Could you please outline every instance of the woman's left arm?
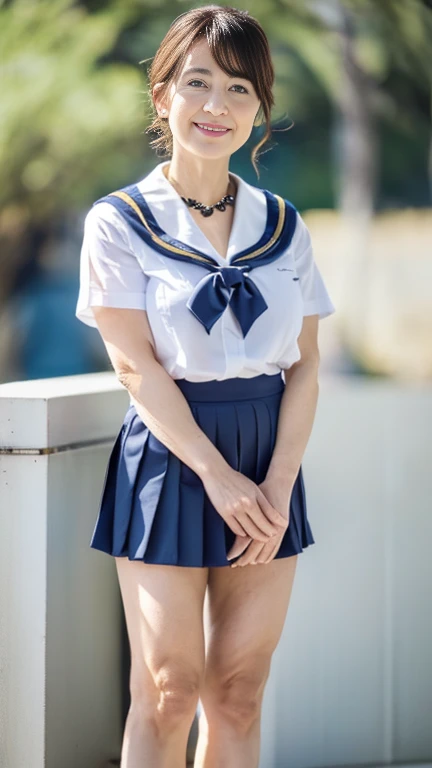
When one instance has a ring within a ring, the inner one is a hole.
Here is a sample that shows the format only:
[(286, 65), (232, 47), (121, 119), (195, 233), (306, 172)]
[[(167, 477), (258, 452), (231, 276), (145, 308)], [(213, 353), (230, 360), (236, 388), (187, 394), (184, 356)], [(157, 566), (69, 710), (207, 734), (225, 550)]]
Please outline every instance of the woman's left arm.
[[(291, 494), (312, 429), (316, 411), (319, 391), (318, 378), (319, 361), (318, 336), (319, 314), (304, 316), (302, 329), (297, 341), (302, 358), (285, 371), (285, 387), (280, 405), (276, 440), (272, 456), (265, 479), (259, 486), (273, 506), (286, 517), (288, 526)], [(237, 535), (228, 557), (235, 557), (244, 552), (232, 566), (270, 562), (279, 548), (286, 530), (264, 543)]]
[(285, 371), (285, 390), (282, 397), (279, 414), (276, 442), (266, 476), (266, 482), (272, 482), (291, 490), (298, 474), (301, 463), (312, 429), (317, 407), (319, 389), (318, 380), (318, 372), (320, 359), (318, 345), (318, 331), (319, 315), (304, 316), (302, 330), (297, 341), (302, 358)]

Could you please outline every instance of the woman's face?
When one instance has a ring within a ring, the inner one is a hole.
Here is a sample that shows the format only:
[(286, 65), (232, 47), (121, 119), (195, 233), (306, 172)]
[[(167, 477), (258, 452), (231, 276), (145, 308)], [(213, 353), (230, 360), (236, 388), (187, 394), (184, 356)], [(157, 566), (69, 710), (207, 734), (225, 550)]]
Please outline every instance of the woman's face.
[[(188, 151), (203, 158), (217, 159), (231, 154), (244, 145), (251, 133), (254, 121), (261, 104), (250, 80), (238, 77), (230, 77), (219, 67), (211, 55), (206, 38), (198, 42), (190, 49), (176, 83), (172, 84), (167, 100), (157, 106), (159, 114), (168, 118), (173, 137), (174, 146), (178, 144)], [(197, 128), (198, 124), (210, 124), (228, 129), (226, 132), (212, 132)], [(196, 68), (206, 70), (205, 72), (189, 71)], [(164, 114), (162, 108), (167, 110)]]

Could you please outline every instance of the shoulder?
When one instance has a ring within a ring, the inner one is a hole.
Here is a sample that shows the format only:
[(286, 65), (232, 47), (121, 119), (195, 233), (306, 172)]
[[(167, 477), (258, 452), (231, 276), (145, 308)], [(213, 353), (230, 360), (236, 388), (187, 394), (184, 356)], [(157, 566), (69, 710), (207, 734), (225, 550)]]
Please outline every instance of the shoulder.
[(124, 219), (118, 209), (110, 203), (104, 200), (99, 201), (97, 200), (87, 212), (84, 219), (84, 231), (87, 236), (96, 237), (109, 242), (128, 241), (128, 234)]
[(252, 207), (256, 210), (273, 208), (274, 211), (283, 210), (285, 215), (289, 221), (289, 228), (293, 236), (294, 230), (303, 228), (303, 223), (299, 213), (295, 205), (291, 200), (268, 188), (247, 182), (242, 178), (237, 175), (245, 198), (248, 198), (248, 203), (252, 203)]
[[(134, 228), (140, 229), (139, 222), (143, 223), (143, 216), (155, 226), (160, 217), (165, 218), (167, 214), (174, 217), (178, 206), (178, 196), (171, 184), (168, 183), (162, 171), (163, 162), (161, 163), (143, 177), (126, 185), (117, 188), (107, 193), (93, 203), (90, 219), (96, 222), (102, 221), (106, 225), (116, 226), (124, 231), (128, 237), (132, 237)], [(153, 221), (155, 216), (157, 221)]]
[(302, 216), (299, 211), (295, 208), (295, 229), (291, 245), (294, 251), (294, 255), (303, 253), (306, 249), (311, 248), (311, 238), (309, 230)]
[(239, 175), (233, 174), (239, 181), (239, 182), (251, 196), (258, 200), (260, 200), (262, 204), (266, 204), (266, 199), (270, 197), (276, 200), (282, 201), (290, 211), (297, 211), (295, 204), (290, 200), (275, 192), (266, 187), (262, 187), (258, 184), (255, 184), (248, 182)]
[(296, 251), (301, 251), (310, 246), (310, 233), (302, 216), (296, 206), (291, 200), (271, 191), (271, 190), (262, 188), (261, 191), (265, 195), (269, 195), (274, 197), (274, 199), (278, 200), (280, 205), (284, 205), (285, 209), (291, 220), (291, 226), (293, 231), (291, 243), (291, 247)]
[(84, 231), (83, 248), (91, 252), (95, 257), (98, 256), (103, 259), (118, 260), (122, 253), (127, 253), (132, 251), (129, 235), (123, 219), (119, 211), (108, 202), (99, 202), (91, 207), (85, 215), (83, 227)]

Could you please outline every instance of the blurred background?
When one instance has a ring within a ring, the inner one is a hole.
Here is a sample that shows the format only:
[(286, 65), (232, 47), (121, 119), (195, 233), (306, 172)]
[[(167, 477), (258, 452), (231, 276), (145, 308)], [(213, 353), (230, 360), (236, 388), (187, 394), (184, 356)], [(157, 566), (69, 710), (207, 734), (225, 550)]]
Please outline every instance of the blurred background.
[[(393, 377), (423, 382), (432, 378), (432, 123), (432, 0), (251, 0), (235, 4), (258, 18), (269, 36), (276, 70), (274, 132), (260, 159), (260, 179), (254, 172), (249, 155), (263, 128), (254, 128), (248, 144), (232, 157), (230, 168), (256, 186), (268, 188), (291, 200), (304, 216), (312, 234), (317, 261), (337, 310), (320, 328), (323, 368), (342, 374)], [(161, 160), (149, 146), (150, 103), (146, 91), (146, 63), (138, 64), (153, 55), (173, 18), (197, 4), (175, 0), (81, 0), (16, 0), (0, 3), (2, 82), (0, 133), (0, 382), (63, 376), (111, 369), (99, 332), (74, 317), (79, 285), (79, 260), (84, 218), (94, 199), (141, 178)]]
[[(432, 220), (432, 0), (239, 0), (234, 4), (256, 16), (269, 36), (276, 72), (273, 138), (260, 157), (258, 179), (249, 158), (264, 128), (254, 128), (247, 145), (232, 157), (230, 168), (248, 182), (280, 194), (296, 205), (311, 230), (316, 260), (337, 311), (320, 324), (321, 367), (331, 379), (318, 412), (305, 460), (310, 517), (317, 544), (297, 580), (285, 633), (275, 655), (266, 696), (261, 766), (271, 768), (406, 764), (432, 760), (431, 542)], [(88, 545), (109, 454), (127, 406), (127, 393), (112, 375), (77, 378), (78, 374), (113, 370), (98, 331), (75, 318), (84, 219), (94, 200), (143, 177), (161, 160), (149, 146), (151, 113), (146, 77), (148, 65), (174, 17), (198, 4), (175, 0), (0, 0), (1, 97), (0, 102), (0, 433), (1, 484), (0, 547), (0, 721), (6, 736), (0, 735), (0, 765), (9, 768), (93, 768), (118, 764), (122, 734), (119, 705), (127, 715), (128, 644), (112, 558), (94, 557)]]

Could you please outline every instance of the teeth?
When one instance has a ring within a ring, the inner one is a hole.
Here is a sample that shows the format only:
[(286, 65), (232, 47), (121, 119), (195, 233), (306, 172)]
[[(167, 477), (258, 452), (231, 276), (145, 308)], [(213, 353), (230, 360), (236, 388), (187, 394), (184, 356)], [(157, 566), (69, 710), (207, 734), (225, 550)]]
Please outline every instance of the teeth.
[(206, 130), (218, 132), (223, 132), (227, 130), (228, 129), (216, 128), (211, 128), (207, 126), (205, 126), (201, 124), (196, 124), (200, 127)]

